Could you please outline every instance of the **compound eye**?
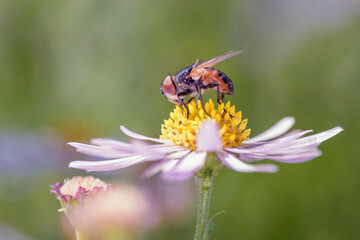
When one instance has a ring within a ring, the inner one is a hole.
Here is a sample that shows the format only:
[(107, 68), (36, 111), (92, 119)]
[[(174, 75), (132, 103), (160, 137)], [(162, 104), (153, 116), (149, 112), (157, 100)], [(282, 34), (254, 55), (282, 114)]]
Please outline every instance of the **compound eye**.
[(172, 80), (172, 78), (169, 74), (169, 77), (168, 75), (164, 81), (163, 80), (162, 87), (163, 91), (167, 93), (167, 94), (176, 95), (176, 90)]

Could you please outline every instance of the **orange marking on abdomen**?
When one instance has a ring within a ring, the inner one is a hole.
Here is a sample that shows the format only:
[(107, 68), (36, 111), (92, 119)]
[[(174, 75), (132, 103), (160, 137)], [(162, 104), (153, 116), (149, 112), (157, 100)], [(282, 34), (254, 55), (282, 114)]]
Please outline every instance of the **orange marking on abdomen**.
[(217, 83), (219, 86), (220, 92), (225, 93), (231, 93), (228, 84), (225, 83), (221, 76), (219, 76), (220, 71), (213, 69), (208, 68), (207, 70), (206, 68), (206, 72), (207, 73), (203, 74), (203, 78), (202, 80), (205, 85)]

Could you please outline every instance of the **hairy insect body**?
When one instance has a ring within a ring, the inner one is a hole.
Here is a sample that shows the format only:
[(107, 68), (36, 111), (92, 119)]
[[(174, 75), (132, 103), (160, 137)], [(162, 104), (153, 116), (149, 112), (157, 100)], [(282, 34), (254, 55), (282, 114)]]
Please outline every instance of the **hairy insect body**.
[(239, 51), (219, 56), (203, 63), (197, 62), (191, 66), (183, 68), (174, 76), (168, 75), (160, 86), (161, 93), (171, 102), (176, 104), (183, 105), (188, 110), (187, 104), (182, 100), (186, 97), (190, 97), (190, 102), (197, 95), (203, 106), (202, 95), (206, 90), (214, 89), (217, 93), (217, 101), (219, 104), (224, 97), (224, 94), (232, 95), (234, 91), (234, 87), (230, 78), (223, 72), (211, 67), (216, 64), (234, 56), (242, 52), (243, 51)]
[(202, 82), (203, 88), (210, 89), (214, 87), (215, 91), (218, 85), (219, 87), (220, 92), (228, 95), (232, 95), (234, 91), (233, 83), (227, 75), (221, 71), (213, 68), (208, 67), (203, 69), (203, 74), (199, 76), (201, 79), (200, 81)]

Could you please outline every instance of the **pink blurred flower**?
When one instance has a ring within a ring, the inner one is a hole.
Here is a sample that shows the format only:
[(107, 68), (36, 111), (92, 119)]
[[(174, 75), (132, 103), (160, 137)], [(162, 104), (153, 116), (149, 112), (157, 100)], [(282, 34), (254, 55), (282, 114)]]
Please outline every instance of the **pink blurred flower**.
[(62, 183), (57, 183), (50, 186), (52, 188), (51, 192), (56, 194), (58, 198), (64, 206), (68, 206), (71, 201), (78, 203), (84, 198), (88, 196), (95, 195), (99, 191), (107, 190), (111, 186), (99, 179), (89, 176), (84, 177), (76, 176), (71, 179), (67, 179)]
[(150, 210), (150, 206), (145, 195), (138, 189), (130, 185), (120, 184), (115, 187), (112, 187), (110, 190), (98, 193), (95, 197), (85, 199), (82, 203), (81, 208), (76, 208), (73, 214), (73, 218), (75, 225), (81, 229), (86, 229), (89, 231), (99, 231), (110, 228), (120, 228), (125, 231), (133, 230), (139, 228), (144, 228), (152, 226), (156, 220), (151, 218)]
[(64, 184), (59, 183), (52, 185), (53, 189), (52, 192), (57, 195), (62, 207), (60, 211), (65, 213), (65, 214), (75, 229), (78, 236), (79, 232), (83, 236), (91, 236), (95, 239), (103, 239), (102, 237), (109, 234), (115, 239), (120, 238), (130, 239), (135, 233), (137, 229), (145, 229), (156, 224), (158, 219), (150, 212), (151, 207), (147, 197), (141, 190), (131, 185), (125, 184), (119, 184), (115, 186), (111, 186), (100, 180), (91, 176), (85, 177), (75, 177), (69, 180), (65, 180)]

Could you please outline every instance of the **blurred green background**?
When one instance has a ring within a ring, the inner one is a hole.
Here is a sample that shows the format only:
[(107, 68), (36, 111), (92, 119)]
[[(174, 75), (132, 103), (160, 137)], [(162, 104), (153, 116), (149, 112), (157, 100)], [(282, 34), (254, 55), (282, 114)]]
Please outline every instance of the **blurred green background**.
[[(238, 107), (249, 120), (253, 136), (285, 116), (296, 116), (296, 128), (311, 129), (317, 132), (341, 125), (346, 131), (322, 144), (323, 156), (307, 163), (296, 165), (280, 164), (280, 172), (276, 174), (243, 174), (224, 169), (216, 179), (213, 193), (211, 213), (226, 209), (226, 213), (217, 217), (212, 239), (357, 239), (360, 234), (360, 173), (359, 137), (360, 133), (360, 78), (360, 2), (355, 0), (261, 0), (187, 1), (132, 0), (40, 1), (0, 0), (0, 239), (64, 239), (60, 218), (59, 203), (49, 191), (49, 185), (75, 175), (86, 174), (82, 171), (66, 169), (69, 161), (88, 157), (74, 154), (74, 150), (64, 144), (68, 141), (88, 141), (93, 137), (110, 136), (126, 140), (117, 127), (121, 124), (137, 132), (156, 137), (160, 134), (160, 125), (174, 107), (159, 92), (159, 85), (168, 73), (174, 73), (198, 59), (209, 59), (232, 50), (246, 49), (245, 53), (218, 65), (234, 81), (236, 94), (226, 98)], [(160, 226), (144, 235), (141, 239), (192, 239), (195, 221), (195, 211), (181, 224)], [(132, 169), (98, 175), (105, 179), (118, 179), (139, 182), (138, 177), (126, 175)]]

